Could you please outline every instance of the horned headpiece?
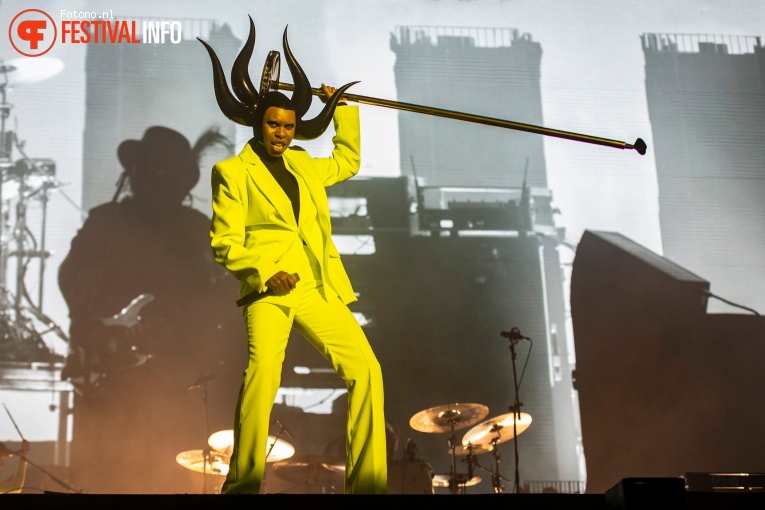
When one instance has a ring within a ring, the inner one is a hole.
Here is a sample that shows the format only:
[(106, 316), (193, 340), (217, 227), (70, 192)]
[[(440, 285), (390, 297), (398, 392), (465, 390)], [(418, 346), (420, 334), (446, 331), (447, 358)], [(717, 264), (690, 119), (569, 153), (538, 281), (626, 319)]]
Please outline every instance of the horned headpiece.
[[(233, 94), (229, 89), (223, 69), (217, 56), (211, 46), (201, 39), (197, 38), (207, 48), (213, 68), (215, 97), (221, 110), (227, 118), (241, 125), (250, 126), (259, 131), (259, 121), (263, 113), (258, 111), (258, 103), (269, 90), (256, 90), (249, 75), (248, 69), (255, 43), (255, 25), (250, 16), (250, 29), (248, 39), (233, 64), (231, 74), (231, 83)], [(296, 115), (296, 127), (295, 136), (300, 139), (309, 140), (319, 137), (327, 128), (332, 118), (335, 109), (345, 90), (357, 82), (351, 82), (339, 88), (325, 104), (324, 108), (315, 118), (308, 120), (302, 118), (309, 109), (312, 101), (312, 88), (304, 72), (290, 50), (287, 37), (287, 27), (283, 35), (283, 46), (287, 63), (294, 80), (294, 91), (288, 102)]]

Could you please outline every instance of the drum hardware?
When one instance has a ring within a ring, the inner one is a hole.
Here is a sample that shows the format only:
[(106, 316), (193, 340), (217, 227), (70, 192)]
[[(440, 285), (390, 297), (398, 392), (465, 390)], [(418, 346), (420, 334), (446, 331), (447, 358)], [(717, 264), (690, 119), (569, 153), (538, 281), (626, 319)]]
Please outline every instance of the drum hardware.
[[(182, 465), (191, 469), (198, 470), (200, 462), (198, 455), (201, 455), (202, 493), (207, 494), (207, 474), (220, 475), (225, 475), (228, 471), (228, 462), (230, 453), (226, 456), (220, 452), (212, 452), (209, 444), (203, 450), (195, 450), (188, 452), (183, 452), (175, 458)], [(216, 377), (212, 374), (205, 375), (201, 373), (196, 381), (186, 387), (186, 391), (201, 388), (204, 413), (205, 429), (209, 443), (210, 432), (208, 383)], [(225, 464), (225, 469), (221, 466)]]
[[(504, 492), (502, 485), (503, 478), (500, 473), (499, 465), (501, 456), (498, 448), (499, 444), (515, 438), (529, 427), (532, 420), (530, 415), (526, 413), (521, 413), (521, 419), (517, 421), (515, 413), (509, 413), (485, 421), (469, 430), (463, 437), (462, 442), (464, 448), (468, 450), (467, 462), (474, 461), (474, 454), (492, 451), (494, 459), (494, 467), (492, 471), (492, 483), (495, 493), (500, 493)], [(473, 465), (477, 467), (477, 459)]]
[(424, 432), (437, 433), (450, 432), (448, 442), (452, 455), (452, 473), (454, 477), (450, 486), (451, 493), (456, 494), (459, 489), (456, 478), (457, 473), (456, 452), (458, 446), (456, 440), (455, 431), (464, 429), (478, 422), (488, 414), (488, 407), (481, 404), (463, 404), (455, 403), (426, 409), (415, 414), (410, 420), (410, 425), (413, 429)]
[(181, 452), (176, 456), (177, 463), (182, 466), (193, 471), (207, 475), (226, 476), (229, 468), (229, 457), (219, 452), (210, 451), (209, 449), (198, 449)]
[[(457, 476), (466, 476), (468, 480), (472, 480), (474, 476), (475, 468), (480, 467), (477, 456), (494, 451), (495, 449), (495, 445), (491, 443), (487, 444), (471, 444), (469, 443), (460, 445), (455, 448), (453, 453), (462, 457), (462, 462), (467, 463), (467, 474)], [(462, 483), (458, 477), (457, 483), (462, 493), (465, 493), (465, 487), (470, 486), (462, 484)], [(452, 454), (451, 449), (449, 454)]]
[[(465, 457), (475, 456), (490, 452), (494, 450), (494, 445), (490, 443), (491, 444), (466, 444), (458, 445), (455, 449), (455, 454)], [(449, 450), (450, 455), (452, 450)]]
[(502, 483), (504, 481), (512, 484), (512, 480), (510, 480), (501, 475), (499, 467), (501, 455), (498, 448), (495, 447), (491, 449), (494, 460), (494, 464), (491, 468), (487, 468), (481, 465), (475, 455), (468, 455), (465, 460), (468, 464), (468, 471), (467, 475), (471, 480), (477, 467), (489, 474), (491, 478), (493, 491), (498, 494), (505, 492)]
[(435, 494), (433, 480), (435, 475), (432, 466), (423, 460), (408, 456), (406, 457), (388, 462), (388, 494)]
[(488, 415), (488, 407), (480, 404), (465, 404), (455, 403), (430, 408), (419, 412), (412, 416), (409, 423), (413, 429), (421, 432), (432, 433), (438, 433), (451, 432), (464, 429), (481, 421), (484, 417)]
[(435, 494), (433, 483), (435, 472), (430, 464), (416, 457), (417, 453), (417, 446), (411, 438), (407, 438), (404, 454), (401, 459), (393, 460), (390, 454), (387, 466), (387, 474), (388, 472), (387, 484), (388, 494)]
[[(496, 127), (522, 131), (581, 142), (621, 149), (635, 149), (641, 156), (646, 153), (647, 145), (641, 138), (637, 138), (634, 144), (628, 144), (624, 142), (538, 126), (494, 118), (402, 102), (394, 101), (347, 93), (343, 93), (342, 97), (353, 102), (384, 107), (406, 111), (475, 123)], [(267, 92), (275, 90), (295, 91), (295, 85), (279, 82), (280, 70), (280, 53), (276, 51), (270, 51), (266, 59), (261, 76), (259, 93), (261, 97)], [(316, 88), (312, 88), (311, 93), (316, 96), (324, 97), (323, 90)]]
[[(181, 452), (176, 457), (176, 461), (184, 467), (203, 474), (203, 493), (207, 493), (207, 475), (224, 476), (228, 474), (234, 442), (234, 433), (232, 429), (218, 431), (210, 435), (207, 440), (207, 448)], [(290, 444), (274, 436), (268, 436), (268, 443), (269, 447), (266, 462), (275, 462), (292, 457), (296, 449)], [(207, 383), (214, 377), (209, 376), (202, 376), (186, 389), (193, 389), (198, 387), (205, 388)]]
[[(266, 462), (275, 462), (284, 460), (292, 457), (295, 453), (295, 447), (289, 443), (275, 436), (268, 435), (268, 452)], [(228, 430), (222, 430), (214, 433), (209, 437), (208, 442), (209, 446), (215, 451), (220, 453), (228, 457), (232, 454), (234, 441), (234, 431), (230, 429)]]
[(516, 413), (508, 413), (484, 421), (470, 429), (463, 437), (462, 442), (463, 448), (468, 449), (472, 447), (475, 453), (495, 450), (497, 445), (513, 439), (528, 429), (532, 421), (532, 417), (527, 413), (521, 413), (520, 419), (516, 419)]
[(62, 71), (64, 67), (64, 62), (56, 58), (48, 57), (44, 57), (28, 58), (22, 57), (9, 60), (3, 60), (0, 66), (0, 72), (5, 78), (4, 86), (11, 86), (33, 84), (50, 78), (56, 75)]
[[(456, 483), (462, 487), (467, 487), (474, 486), (481, 482), (481, 478), (477, 476), (470, 477), (460, 472), (456, 477)], [(433, 479), (433, 486), (435, 487), (448, 488), (452, 482), (452, 476), (448, 474), (441, 474), (439, 475), (435, 475)]]
[[(6, 129), (6, 122), (13, 106), (6, 101), (9, 86), (33, 84), (58, 74), (63, 69), (64, 63), (55, 58), (41, 57), (36, 59), (22, 58), (0, 62), (0, 321), (6, 333), (18, 340), (2, 346), (2, 351), (7, 359), (29, 359), (33, 361), (49, 360), (58, 356), (51, 352), (42, 339), (41, 335), (53, 331), (69, 344), (69, 337), (42, 312), (46, 263), (51, 254), (46, 248), (47, 201), (50, 190), (59, 186), (55, 179), (55, 164), (52, 160), (43, 158), (31, 158), (26, 155), (14, 132)], [(42, 221), (40, 240), (35, 240), (27, 221), (27, 208), (29, 201), (34, 198), (42, 203)], [(29, 262), (34, 259), (39, 259), (39, 277), (37, 303), (28, 295), (25, 279)], [(15, 293), (8, 288), (8, 264), (11, 257), (15, 257)], [(41, 334), (33, 324), (34, 320), (43, 320), (47, 330)], [(15, 209), (15, 225), (9, 223), (11, 209)], [(14, 150), (22, 156), (14, 163), (12, 157)], [(27, 314), (28, 310), (32, 310), (32, 317)], [(23, 306), (25, 300), (31, 306)]]
[(334, 493), (335, 488), (343, 485), (345, 473), (345, 460), (334, 456), (320, 455), (302, 455), (273, 463), (273, 469), (278, 477), (297, 486), (319, 487), (323, 493)]

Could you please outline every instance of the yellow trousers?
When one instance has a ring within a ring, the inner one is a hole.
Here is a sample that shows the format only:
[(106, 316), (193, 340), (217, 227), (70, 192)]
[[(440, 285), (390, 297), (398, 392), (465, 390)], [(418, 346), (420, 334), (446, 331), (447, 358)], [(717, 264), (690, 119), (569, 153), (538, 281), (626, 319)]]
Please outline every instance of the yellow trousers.
[(325, 300), (316, 259), (306, 247), (306, 264), (299, 273), (301, 279), (292, 291), (300, 294), (299, 307), (291, 308), (269, 303), (253, 303), (243, 309), (249, 342), (249, 359), (237, 403), (234, 428), (234, 443), (228, 474), (221, 490), (223, 494), (259, 494), (264, 474), (271, 412), (280, 385), (282, 368), (289, 335), (293, 327), (313, 345), (331, 364), (339, 376), (345, 381), (348, 392), (348, 409), (346, 433), (347, 457), (344, 490), (345, 494), (385, 494), (387, 490), (387, 454), (384, 409), (384, 393), (381, 367), (361, 327), (346, 305), (337, 296)]

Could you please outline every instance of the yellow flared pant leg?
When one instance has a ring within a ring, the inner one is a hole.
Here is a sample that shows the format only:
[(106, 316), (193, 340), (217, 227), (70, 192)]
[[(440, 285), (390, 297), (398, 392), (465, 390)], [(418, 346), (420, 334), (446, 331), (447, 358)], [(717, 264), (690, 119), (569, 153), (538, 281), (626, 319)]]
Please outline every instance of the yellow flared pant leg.
[(281, 380), (281, 371), (293, 316), (294, 310), (271, 304), (264, 303), (251, 305), (243, 310), (248, 336), (249, 359), (240, 389), (235, 412), (234, 427), (234, 443), (227, 476), (221, 490), (221, 494), (259, 494), (265, 470), (270, 415)]
[(348, 308), (336, 297), (326, 301), (321, 295), (315, 282), (300, 282), (294, 292), (300, 292), (299, 306), (295, 310), (268, 303), (254, 303), (244, 310), (249, 340), (249, 360), (237, 404), (234, 431), (234, 447), (231, 458), (229, 472), (222, 488), (224, 494), (244, 493), (259, 494), (264, 472), (271, 410), (280, 384), (282, 367), (289, 333), (293, 326), (323, 354), (346, 384), (348, 391), (347, 444), (347, 459), (344, 491), (348, 494), (383, 494), (387, 492), (387, 454), (384, 409), (384, 391), (381, 367), (362, 329)]

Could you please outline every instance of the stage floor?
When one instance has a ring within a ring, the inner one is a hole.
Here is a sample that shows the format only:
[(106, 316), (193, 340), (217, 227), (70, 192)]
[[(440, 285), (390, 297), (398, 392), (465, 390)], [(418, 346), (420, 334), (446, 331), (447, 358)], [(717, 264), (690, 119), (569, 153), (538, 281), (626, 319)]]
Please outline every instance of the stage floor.
[(686, 493), (684, 502), (673, 505), (656, 497), (626, 501), (609, 501), (605, 494), (483, 494), (415, 495), (349, 495), (335, 494), (295, 495), (283, 494), (249, 495), (123, 495), (77, 494), (48, 492), (41, 494), (29, 494), (7, 495), (3, 502), (3, 509), (36, 510), (44, 508), (88, 510), (92, 509), (129, 510), (140, 509), (207, 510), (212, 507), (218, 510), (240, 510), (252, 505), (265, 505), (271, 508), (323, 507), (328, 506), (334, 510), (349, 509), (357, 510), (364, 505), (416, 505), (444, 509), (482, 506), (518, 510), (600, 510), (664, 508), (671, 510), (760, 510), (765, 508), (765, 492), (733, 493)]

